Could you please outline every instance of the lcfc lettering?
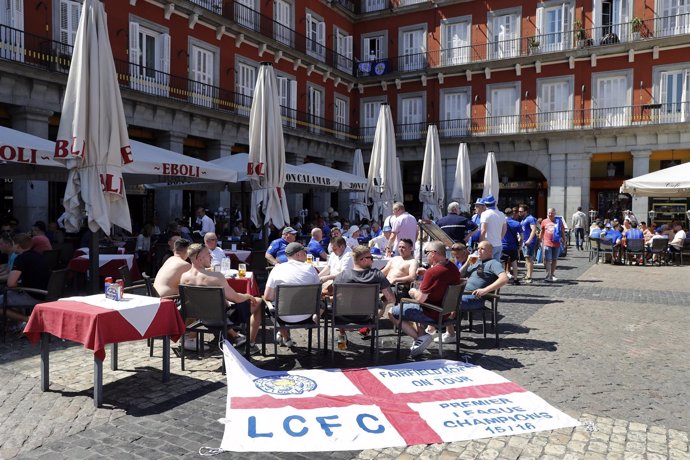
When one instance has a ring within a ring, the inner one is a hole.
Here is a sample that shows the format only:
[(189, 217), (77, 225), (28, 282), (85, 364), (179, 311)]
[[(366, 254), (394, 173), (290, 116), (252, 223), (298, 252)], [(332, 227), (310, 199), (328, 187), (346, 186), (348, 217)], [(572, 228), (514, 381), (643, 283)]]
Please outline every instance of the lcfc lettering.
[[(342, 427), (340, 416), (337, 415), (315, 416), (312, 422), (299, 415), (291, 415), (284, 418), (280, 427), (286, 434), (292, 437), (301, 437), (307, 435), (310, 430), (321, 430), (328, 438), (334, 435), (334, 429)], [(359, 429), (366, 433), (379, 434), (385, 432), (385, 427), (378, 423), (378, 418), (374, 415), (363, 413), (356, 416), (354, 421)], [(252, 438), (273, 437), (275, 433), (264, 428), (265, 431), (259, 431), (257, 424), (257, 418), (251, 415), (248, 419), (248, 436)], [(271, 420), (267, 425), (271, 425), (276, 420)]]

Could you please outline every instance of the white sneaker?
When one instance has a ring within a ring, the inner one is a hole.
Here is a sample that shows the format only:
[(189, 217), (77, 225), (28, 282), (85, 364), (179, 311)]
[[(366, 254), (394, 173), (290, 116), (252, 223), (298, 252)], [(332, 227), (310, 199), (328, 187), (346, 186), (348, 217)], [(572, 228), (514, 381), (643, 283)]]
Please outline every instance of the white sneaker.
[(425, 330), (426, 334), (432, 335), (432, 336), (437, 334), (437, 331), (435, 327), (431, 325), (428, 325)]
[(552, 275), (551, 278), (551, 282), (557, 282), (559, 279)]
[(275, 338), (276, 344), (278, 344), (280, 346), (285, 346), (285, 342), (280, 331), (279, 330), (276, 334), (276, 340)]
[[(455, 334), (450, 334), (446, 332), (444, 332), (441, 337), (441, 339), (444, 344), (449, 343), (455, 343), (456, 341), (457, 335)], [(435, 337), (437, 338), (434, 338), (434, 342), (437, 343), (439, 342), (439, 337)]]
[(410, 349), (410, 356), (413, 357), (417, 356), (423, 353), (425, 349), (429, 346), (433, 339), (431, 335), (426, 334), (417, 338), (414, 342)]

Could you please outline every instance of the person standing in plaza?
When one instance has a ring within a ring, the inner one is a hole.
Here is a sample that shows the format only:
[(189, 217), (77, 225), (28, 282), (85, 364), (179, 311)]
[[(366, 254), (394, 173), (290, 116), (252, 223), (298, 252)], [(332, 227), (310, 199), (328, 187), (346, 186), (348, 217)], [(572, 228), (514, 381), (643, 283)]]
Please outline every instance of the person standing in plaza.
[(201, 206), (196, 209), (196, 224), (198, 228), (198, 233), (202, 238), (209, 232), (215, 232), (215, 224), (213, 220), (207, 215), (205, 209)]
[(478, 208), (481, 212), (480, 219), (480, 241), (488, 241), (491, 245), (493, 249), (492, 257), (499, 262), (501, 261), (502, 249), (502, 240), (507, 230), (506, 218), (504, 214), (496, 209), (496, 200), (491, 194), (477, 201)]
[(507, 217), (506, 223), (507, 229), (502, 241), (502, 257), (505, 263), (505, 270), (512, 284), (519, 285), (518, 274), (518, 252), (520, 245), (523, 240), (522, 227), (518, 221), (513, 219), (513, 208), (506, 208), (505, 213)]
[(417, 227), (416, 219), (406, 211), (403, 203), (399, 202), (395, 202), (393, 206), (394, 219), (392, 219), (391, 232), (387, 247), (387, 255), (392, 256), (401, 239), (408, 239), (412, 241), (416, 241)]
[(532, 279), (534, 264), (534, 258), (536, 253), (538, 237), (537, 226), (537, 221), (529, 212), (529, 207), (525, 204), (520, 204), (518, 208), (520, 217), (521, 219), (520, 224), (522, 228), (523, 240), (523, 244), (522, 249), (526, 267), (526, 276), (522, 279), (525, 284), (532, 284)]
[(556, 216), (556, 212), (555, 208), (549, 208), (547, 212), (547, 218), (542, 220), (540, 237), (542, 244), (544, 256), (544, 264), (546, 272), (545, 282), (555, 282), (559, 280), (555, 276), (555, 272), (560, 251), (560, 246), (562, 241), (565, 237), (565, 228), (561, 218)]
[(580, 205), (574, 214), (573, 214), (571, 222), (574, 229), (576, 240), (576, 248), (579, 250), (584, 250), (584, 242), (585, 228), (588, 226), (586, 214), (582, 211), (582, 207)]
[(460, 242), (465, 244), (470, 237), (478, 228), (476, 224), (466, 217), (460, 215), (460, 204), (457, 202), (451, 202), (447, 208), (447, 215), (437, 220), (436, 223), (451, 239), (455, 243)]

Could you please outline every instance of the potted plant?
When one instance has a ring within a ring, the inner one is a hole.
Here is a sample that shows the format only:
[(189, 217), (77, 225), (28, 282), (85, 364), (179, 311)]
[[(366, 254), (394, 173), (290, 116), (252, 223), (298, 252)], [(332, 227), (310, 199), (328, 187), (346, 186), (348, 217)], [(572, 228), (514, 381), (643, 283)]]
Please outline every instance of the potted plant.
[(575, 36), (577, 42), (578, 48), (584, 48), (586, 39), (586, 32), (583, 26), (583, 24), (580, 20), (576, 20), (574, 24)]
[(529, 37), (528, 40), (528, 45), (530, 54), (532, 54), (536, 52), (540, 45), (540, 41), (539, 41), (538, 37)]
[(639, 40), (640, 38), (640, 32), (644, 24), (642, 20), (638, 17), (634, 17), (631, 21), (631, 25), (632, 35), (634, 40)]

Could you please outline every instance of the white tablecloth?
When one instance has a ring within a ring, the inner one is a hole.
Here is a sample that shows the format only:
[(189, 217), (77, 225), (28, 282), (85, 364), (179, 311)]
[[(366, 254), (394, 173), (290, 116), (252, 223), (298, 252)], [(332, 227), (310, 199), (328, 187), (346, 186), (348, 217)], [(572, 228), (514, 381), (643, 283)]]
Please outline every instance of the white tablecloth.
[(250, 256), (251, 255), (251, 251), (243, 250), (238, 250), (224, 249), (223, 251), (226, 256), (230, 256), (232, 254), (236, 256), (238, 260), (242, 262), (246, 262)]

